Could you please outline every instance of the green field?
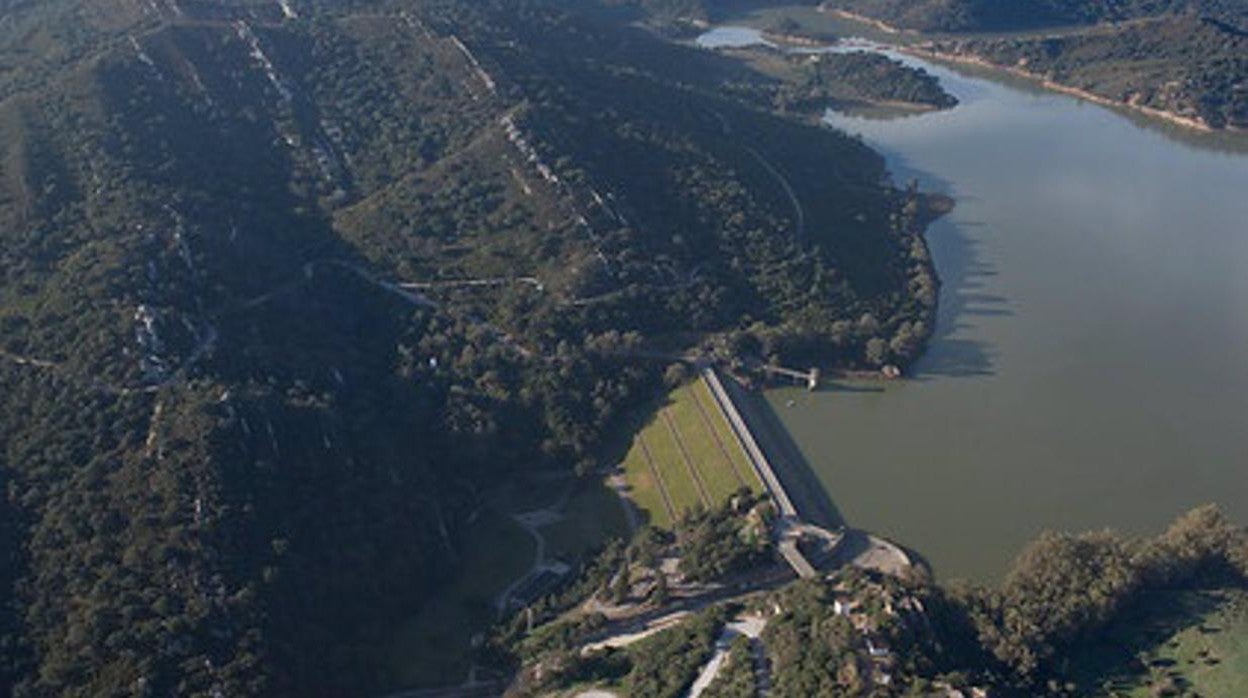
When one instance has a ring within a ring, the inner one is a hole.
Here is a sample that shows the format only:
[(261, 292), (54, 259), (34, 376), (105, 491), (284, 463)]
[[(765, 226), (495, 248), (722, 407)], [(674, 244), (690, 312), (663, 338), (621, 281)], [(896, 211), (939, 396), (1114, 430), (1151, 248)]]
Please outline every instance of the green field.
[(1204, 698), (1239, 698), (1248, 694), (1248, 593), (1240, 589), (1184, 592), (1152, 592), (1125, 618), (1100, 633), (1099, 641), (1074, 656), (1071, 664), (1072, 674), (1085, 695), (1144, 698), (1161, 695), (1200, 696)]
[(740, 445), (705, 384), (699, 379), (672, 392), (663, 406), (654, 413), (636, 436), (623, 462), (630, 496), (647, 521), (656, 526), (667, 527), (685, 511), (700, 507), (712, 507), (722, 503), (734, 492), (744, 487), (761, 493), (762, 486)]
[(439, 686), (461, 683), (469, 672), (471, 642), (473, 634), (485, 632), (498, 616), (493, 601), (509, 584), (530, 568), (536, 552), (536, 546), (532, 538), (505, 513), (486, 508), (466, 532), (461, 550), (463, 554), (455, 581), (427, 600), (421, 612), (402, 626), (391, 644), (388, 665), (390, 681), (398, 685), (421, 687)]
[(600, 481), (552, 477), (521, 478), (493, 492), (473, 523), (463, 532), (455, 578), (427, 600), (420, 612), (400, 625), (386, 648), (386, 680), (394, 685), (423, 688), (453, 685), (463, 682), (469, 673), (473, 635), (487, 632), (498, 617), (494, 601), (507, 587), (527, 573), (535, 562), (537, 547), (533, 537), (512, 516), (545, 508), (560, 515), (554, 521), (535, 530), (546, 542), (544, 560), (572, 562), (579, 556), (591, 553), (612, 538), (627, 539), (631, 532), (617, 493)]
[(539, 529), (547, 543), (547, 555), (552, 558), (568, 560), (591, 551), (613, 538), (628, 540), (630, 533), (628, 524), (617, 493), (598, 481), (579, 485), (562, 507), (563, 519)]

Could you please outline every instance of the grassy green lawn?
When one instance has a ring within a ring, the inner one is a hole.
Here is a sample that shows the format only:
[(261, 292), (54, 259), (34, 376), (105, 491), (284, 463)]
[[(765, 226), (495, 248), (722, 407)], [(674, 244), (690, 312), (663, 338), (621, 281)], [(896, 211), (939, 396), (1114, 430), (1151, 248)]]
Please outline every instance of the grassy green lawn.
[(547, 542), (547, 556), (556, 558), (570, 559), (596, 548), (612, 538), (628, 539), (629, 533), (628, 525), (617, 494), (600, 482), (580, 485), (566, 503), (563, 511), (564, 519), (539, 529)]
[(628, 495), (642, 514), (644, 522), (660, 527), (670, 526), (673, 518), (668, 514), (664, 498), (664, 493), (650, 466), (640, 445), (635, 441), (628, 453), (623, 464), (628, 485)]
[(536, 553), (536, 544), (526, 531), (502, 512), (486, 509), (466, 532), (459, 550), (463, 556), (456, 578), (438, 593), (429, 598), (421, 612), (401, 627), (392, 643), (388, 665), (393, 681), (399, 685), (419, 687), (438, 686), (462, 682), (467, 677), (472, 636), (487, 629), (496, 617), (494, 598), (529, 568)]
[(1081, 688), (1081, 694), (1146, 698), (1159, 695), (1198, 695), (1204, 698), (1239, 698), (1248, 694), (1248, 591), (1240, 590), (1150, 593), (1122, 620), (1111, 625), (1094, 644), (1075, 656), (1071, 666), (1071, 676)]
[(695, 408), (700, 405), (711, 425), (711, 429), (730, 456), (732, 468), (745, 482), (750, 489), (758, 494), (764, 492), (764, 488), (746, 454), (740, 446), (732, 429), (716, 402), (709, 388), (704, 381), (699, 380), (690, 387), (690, 398), (696, 400)]
[(744, 485), (757, 492), (763, 489), (744, 452), (706, 386), (700, 380), (673, 391), (664, 405), (646, 423), (634, 438), (632, 446), (624, 460), (624, 468), (630, 496), (648, 522), (659, 527), (668, 527), (673, 523), (663, 496), (664, 491), (676, 515), (699, 506), (720, 504)]
[[(628, 537), (628, 524), (615, 493), (602, 483), (575, 482), (554, 478), (516, 484), (497, 493), (491, 504), (465, 533), (460, 546), (462, 557), (455, 579), (425, 605), (421, 612), (400, 627), (390, 648), (388, 666), (394, 683), (405, 686), (426, 687), (460, 683), (467, 674), (472, 635), (486, 630), (495, 617), (493, 601), (504, 588), (528, 570), (536, 553), (534, 541), (509, 515), (555, 505), (569, 486), (575, 487), (562, 508), (563, 518), (539, 529), (547, 544), (547, 558), (571, 559), (615, 537)], [(662, 528), (674, 524), (666, 502), (669, 498), (676, 515), (704, 504), (703, 488), (711, 505), (719, 505), (744, 484), (759, 492), (763, 490), (746, 456), (706, 386), (700, 380), (673, 391), (659, 411), (651, 415), (634, 437), (623, 463), (628, 495), (643, 514), (644, 521)], [(703, 487), (694, 479), (691, 464)]]
[[(740, 489), (747, 486), (749, 481), (742, 477), (731, 457), (732, 450), (741, 451), (734, 441), (717, 441), (718, 435), (711, 430), (702, 412), (694, 401), (694, 392), (685, 388), (689, 391), (668, 408), (688, 452), (691, 456), (713, 501), (723, 501)], [(711, 412), (706, 417), (716, 417), (715, 413)]]
[(660, 416), (641, 435), (648, 447), (656, 465), (660, 469), (662, 482), (667, 489), (678, 515), (683, 510), (692, 509), (699, 505), (705, 505), (701, 498), (696, 484), (671, 432)]
[(539, 477), (517, 481), (490, 494), (487, 506), (463, 535), (457, 549), (462, 557), (454, 579), (428, 601), (418, 614), (399, 626), (387, 649), (388, 682), (405, 687), (428, 688), (462, 683), (468, 674), (473, 634), (485, 632), (497, 617), (494, 602), (499, 593), (529, 570), (537, 553), (535, 540), (511, 516), (543, 508), (555, 508), (562, 518), (537, 530), (546, 542), (546, 560), (559, 559), (570, 561), (603, 545), (611, 538), (628, 538), (629, 525), (616, 492), (600, 481), (552, 477)]
[(500, 510), (515, 513), (519, 513), (556, 506), (567, 488), (576, 478), (569, 472), (566, 478), (519, 478), (502, 489), (490, 499)]

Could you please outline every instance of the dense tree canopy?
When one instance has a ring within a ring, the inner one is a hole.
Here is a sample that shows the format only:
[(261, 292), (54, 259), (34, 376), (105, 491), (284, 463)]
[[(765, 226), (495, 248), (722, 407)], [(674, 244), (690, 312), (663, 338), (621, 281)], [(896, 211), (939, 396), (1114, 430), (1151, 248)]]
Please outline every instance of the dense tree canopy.
[(1007, 2), (991, 0), (831, 0), (829, 6), (882, 20), (899, 27), (923, 31), (989, 31), (1121, 21), (1161, 15), (1200, 14), (1241, 22), (1248, 20), (1248, 4), (1241, 0), (1112, 0), (1108, 2), (1097, 0), (1018, 0)]
[[(19, 695), (332, 695), (378, 692), (392, 686), (378, 652), (399, 620), (454, 574), (465, 528), (490, 487), (514, 474), (543, 470), (590, 472), (602, 465), (601, 443), (622, 413), (652, 397), (662, 364), (636, 359), (656, 338), (685, 347), (712, 335), (750, 330), (778, 352), (803, 353), (829, 363), (861, 364), (864, 344), (930, 314), (935, 299), (918, 299), (912, 284), (931, 269), (912, 255), (923, 221), (906, 213), (914, 197), (889, 185), (881, 158), (853, 138), (777, 116), (721, 90), (723, 82), (767, 80), (735, 62), (529, 2), (291, 2), (54, 2), (7, 4), (0, 28), (0, 387), (0, 689)], [(799, 183), (804, 226), (774, 172)]]

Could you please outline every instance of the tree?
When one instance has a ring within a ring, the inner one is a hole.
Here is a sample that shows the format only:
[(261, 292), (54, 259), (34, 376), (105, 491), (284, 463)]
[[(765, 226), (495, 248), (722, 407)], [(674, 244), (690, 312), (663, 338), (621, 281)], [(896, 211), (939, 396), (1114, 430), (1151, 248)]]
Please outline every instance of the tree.
[(866, 342), (865, 353), (865, 359), (868, 364), (875, 367), (880, 367), (888, 360), (888, 344), (881, 338), (877, 337), (873, 337)]
[(656, 605), (663, 606), (667, 604), (669, 600), (669, 588), (666, 574), (660, 569), (655, 569), (656, 582), (653, 592), (652, 598)]
[(624, 566), (617, 573), (612, 583), (612, 601), (617, 604), (622, 604), (627, 598), (631, 587), (630, 570), (626, 560)]
[(998, 658), (1015, 668), (1021, 675), (1032, 675), (1061, 648), (1084, 633), (1107, 623), (1139, 586), (1139, 575), (1124, 541), (1110, 532), (1077, 535), (1046, 533), (1024, 550), (1010, 571), (999, 597), (999, 626), (988, 633), (988, 640)]
[(686, 366), (683, 362), (677, 362), (668, 366), (664, 373), (664, 382), (667, 387), (674, 389), (682, 385), (688, 380), (689, 376), (688, 370)]
[(889, 344), (890, 351), (895, 355), (905, 359), (913, 357), (921, 345), (921, 339), (909, 321), (901, 323)]
[(1243, 544), (1244, 538), (1242, 531), (1230, 522), (1215, 505), (1206, 505), (1192, 510), (1175, 520), (1163, 534), (1145, 543), (1135, 561), (1150, 586), (1161, 586), (1187, 583), (1204, 572), (1216, 572), (1235, 565), (1236, 547)]

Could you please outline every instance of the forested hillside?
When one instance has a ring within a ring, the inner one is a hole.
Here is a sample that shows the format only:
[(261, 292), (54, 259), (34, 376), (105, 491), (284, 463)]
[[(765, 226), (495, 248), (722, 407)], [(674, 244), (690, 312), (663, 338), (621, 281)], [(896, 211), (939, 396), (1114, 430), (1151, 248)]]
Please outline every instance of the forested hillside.
[(396, 621), (452, 575), (461, 553), (460, 533), (490, 486), (520, 471), (597, 469), (604, 435), (626, 409), (650, 397), (662, 365), (636, 359), (656, 344), (686, 346), (708, 337), (729, 337), (741, 351), (852, 365), (909, 360), (929, 331), (936, 287), (920, 235), (925, 201), (890, 186), (880, 157), (854, 139), (771, 115), (719, 89), (765, 79), (736, 62), (522, 2), (152, 2), (55, 0), (6, 4), (0, 27), (0, 478), (0, 692), (18, 695), (362, 695), (394, 687), (376, 657)]
[(1111, 32), (1093, 32), (1046, 38), (995, 39), (937, 42), (933, 48), (944, 54), (976, 56), (996, 64), (1015, 67), (1048, 80), (1126, 104), (1157, 110), (1212, 128), (1248, 128), (1248, 35), (1218, 21), (1184, 16), (1133, 24)]
[(1243, 129), (1248, 120), (1248, 3), (1243, 0), (1176, 0), (1168, 2), (1127, 1), (1106, 3), (1077, 0), (1029, 0), (1025, 2), (991, 2), (984, 0), (959, 0), (955, 2), (899, 2), (892, 0), (833, 0), (824, 7), (868, 17), (907, 31), (970, 33), (1045, 29), (1014, 37), (941, 39), (925, 46), (938, 54), (1003, 66), (1106, 101), (1161, 114), (1204, 129)]
[(1020, 0), (1007, 2), (992, 0), (829, 0), (825, 6), (873, 18), (899, 28), (928, 32), (945, 31), (955, 32), (1004, 31), (1058, 26), (1116, 22), (1166, 15), (1191, 14), (1215, 17), (1242, 24), (1248, 21), (1248, 4), (1241, 0), (1116, 0), (1108, 2), (1089, 0)]
[[(718, 21), (733, 12), (752, 7), (794, 5), (818, 5), (820, 0), (593, 0), (594, 3), (613, 8), (624, 8), (641, 13), (662, 24), (677, 24), (690, 22), (701, 23)], [(559, 0), (566, 3), (570, 0)]]
[(900, 105), (913, 108), (946, 109), (957, 105), (957, 99), (943, 89), (936, 78), (921, 68), (912, 68), (881, 54), (862, 51), (827, 53), (811, 58), (798, 55), (790, 60), (799, 66), (799, 77), (790, 88), (781, 90), (775, 100), (784, 108), (824, 110), (830, 105), (853, 105), (857, 104)]

